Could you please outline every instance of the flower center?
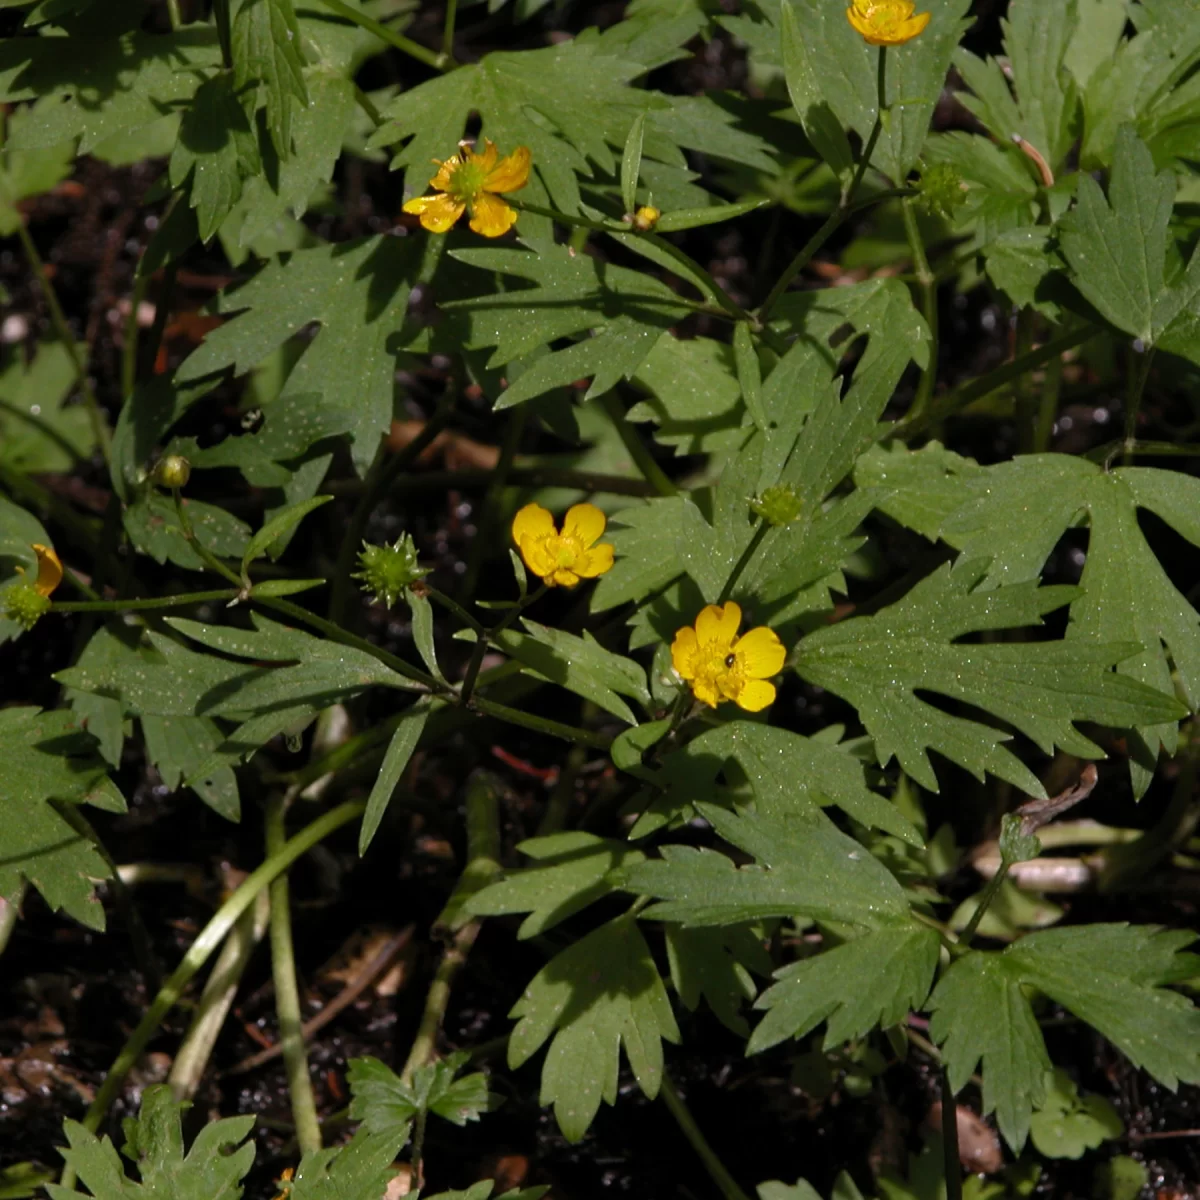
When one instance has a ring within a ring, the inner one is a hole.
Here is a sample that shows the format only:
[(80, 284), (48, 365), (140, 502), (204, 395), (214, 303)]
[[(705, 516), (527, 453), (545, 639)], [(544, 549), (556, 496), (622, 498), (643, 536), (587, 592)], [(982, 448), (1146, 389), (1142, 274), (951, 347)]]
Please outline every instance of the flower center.
[(569, 569), (574, 566), (581, 556), (583, 551), (576, 538), (564, 535), (548, 535), (544, 543), (547, 556), (553, 560), (559, 569)]
[(482, 191), (486, 180), (486, 173), (480, 165), (471, 159), (466, 159), (451, 171), (446, 193), (461, 203), (469, 203), (475, 200)]

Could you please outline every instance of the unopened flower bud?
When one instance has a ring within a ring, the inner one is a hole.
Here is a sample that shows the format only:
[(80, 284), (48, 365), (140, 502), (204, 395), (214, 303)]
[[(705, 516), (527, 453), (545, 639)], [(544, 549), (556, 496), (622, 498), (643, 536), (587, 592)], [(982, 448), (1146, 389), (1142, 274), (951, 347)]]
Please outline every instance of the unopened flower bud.
[(156, 483), (163, 487), (174, 489), (181, 489), (186, 486), (190, 478), (191, 467), (187, 459), (179, 455), (168, 455), (159, 461), (154, 472), (154, 478)]
[(638, 208), (632, 217), (631, 222), (634, 229), (643, 233), (651, 231), (656, 225), (661, 216), (661, 210), (651, 205), (645, 205)]

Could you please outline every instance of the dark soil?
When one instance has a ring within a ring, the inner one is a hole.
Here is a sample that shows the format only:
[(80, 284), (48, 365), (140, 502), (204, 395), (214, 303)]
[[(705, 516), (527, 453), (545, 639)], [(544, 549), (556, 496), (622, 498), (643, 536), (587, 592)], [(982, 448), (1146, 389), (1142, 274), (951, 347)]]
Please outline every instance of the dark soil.
[[(440, 948), (429, 932), (462, 864), (462, 795), (470, 771), (487, 767), (503, 783), (506, 850), (535, 832), (550, 793), (541, 772), (563, 762), (560, 743), (507, 729), (471, 730), (419, 759), (408, 805), (391, 813), (364, 862), (346, 830), (293, 870), (297, 950), (310, 1015), (339, 991), (321, 968), (357, 930), (416, 926), (415, 950), (395, 996), (369, 991), (320, 1034), (312, 1046), (313, 1073), (323, 1117), (347, 1106), (346, 1062), (369, 1053), (398, 1068), (407, 1052)], [(507, 1071), (500, 1040), (510, 1028), (507, 1011), (545, 958), (546, 946), (515, 941), (513, 921), (488, 921), (454, 990), (442, 1048), (491, 1048), (484, 1060), (504, 1106), (463, 1131), (433, 1123), (427, 1145), (431, 1190), (464, 1186), (491, 1172), (509, 1186), (549, 1182), (558, 1197), (710, 1197), (714, 1187), (664, 1106), (645, 1099), (626, 1074), (618, 1106), (603, 1109), (582, 1144), (568, 1145), (537, 1101), (540, 1056), (518, 1072)], [(0, 973), (0, 1167), (25, 1159), (56, 1167), (63, 1118), (77, 1118), (151, 998), (110, 892), (108, 933), (99, 936), (49, 913), (36, 895), (27, 898)], [(733, 1175), (744, 1184), (805, 1176), (824, 1194), (843, 1167), (869, 1190), (872, 1165), (918, 1145), (937, 1082), (920, 1054), (894, 1059), (862, 1099), (844, 1078), (824, 1100), (807, 1096), (794, 1081), (795, 1046), (746, 1059), (736, 1038), (704, 1011), (680, 1016), (683, 1044), (667, 1048), (668, 1068)], [(29, 224), (77, 335), (86, 341), (100, 401), (117, 413), (124, 321), (136, 263), (163, 208), (144, 199), (164, 169), (161, 161), (119, 171), (85, 158), (71, 181), (27, 207)], [(130, 804), (127, 815), (94, 814), (94, 823), (117, 862), (196, 866), (202, 885), (144, 884), (134, 892), (160, 964), (172, 968), (213, 911), (223, 868), (252, 869), (262, 858), (260, 818), (251, 799), (241, 826), (222, 821), (189, 793), (169, 795), (152, 768), (129, 753), (116, 778)], [(1088, 1197), (1095, 1163), (1111, 1153), (1132, 1153), (1148, 1165), (1154, 1196), (1200, 1198), (1200, 1138), (1200, 1093), (1169, 1093), (1135, 1070), (1088, 1029), (1046, 1015), (1051, 1055), (1088, 1090), (1110, 1098), (1127, 1124), (1126, 1136), (1077, 1163), (1049, 1163), (1038, 1196)], [(259, 1155), (247, 1194), (268, 1197), (279, 1171), (296, 1161), (281, 1060), (241, 1075), (222, 1074), (276, 1038), (268, 952), (259, 948), (188, 1121), (246, 1112), (258, 1114)], [(439, 585), (454, 590), (477, 544), (481, 490), (415, 492), (376, 513), (368, 536), (376, 540), (410, 530)], [(1010, 357), (1014, 339), (1007, 314), (980, 288), (967, 296), (942, 296), (942, 377), (948, 386)], [(80, 621), (52, 616), (31, 636), (0, 648), (0, 703), (56, 705), (59, 690), (48, 675), (72, 661), (82, 635)], [(390, 227), (400, 201), (399, 182), (379, 165), (355, 162), (339, 167), (340, 212), (311, 219), (320, 236), (339, 240)], [(760, 295), (765, 221), (687, 234), (686, 249), (746, 303)], [(1056, 431), (1055, 449), (1077, 454), (1109, 440), (1122, 420), (1119, 397), (1084, 377), (1071, 386)], [(1068, 900), (1070, 921), (1125, 920), (1194, 926), (1196, 901), (1151, 890), (1132, 897), (1084, 895)], [(720, 37), (652, 82), (687, 92), (746, 86), (744, 57), (728, 39)], [(1163, 812), (1173, 781), (1162, 778), (1135, 810), (1120, 758), (1104, 766), (1092, 817), (1149, 826)], [(963, 845), (994, 833), (992, 805), (972, 780), (949, 771), (930, 826), (951, 820)], [(12, 242), (0, 251), (0, 276), (29, 346), (50, 333), (46, 305)], [(173, 315), (198, 309), (234, 274), (215, 247), (189, 253), (170, 301)], [(1167, 379), (1164, 373), (1144, 414), (1144, 436), (1168, 439), (1194, 415), (1192, 374)], [(1016, 441), (1010, 420), (959, 418), (944, 433), (953, 448), (988, 462), (1012, 456)], [(517, 32), (495, 22), (470, 46), (540, 44), (553, 25), (575, 29), (621, 7), (574, 3)], [(162, 1077), (190, 1017), (182, 1005), (166, 1021), (108, 1124), (136, 1110), (141, 1087)], [(853, 714), (818, 691), (792, 682), (782, 694), (776, 718), (806, 733)], [(40, 481), (86, 515), (104, 516), (113, 501), (102, 465), (95, 461), (72, 477)], [(230, 384), (199, 406), (188, 432), (212, 442), (237, 425), (240, 385)], [(599, 833), (617, 830), (603, 768), (582, 775), (572, 806)], [(881, 521), (875, 527), (897, 580), (928, 557), (929, 548)], [(447, 381), (436, 361), (405, 382), (410, 416), (428, 416)], [(365, 603), (354, 619), (379, 643), (411, 653), (408, 628)], [(459, 430), (488, 445), (499, 445), (505, 423), (480, 400), (467, 405)], [(1200, 580), (1169, 529), (1150, 529), (1181, 589), (1194, 595)], [(771, 262), (785, 262), (812, 232), (813, 223), (787, 215), (772, 228)], [(997, 49), (1000, 0), (980, 0), (968, 45), (980, 53)], [(343, 501), (304, 551), (332, 562), (350, 507)], [(1056, 583), (1077, 580), (1087, 541), (1066, 539), (1050, 568)], [(432, 41), (442, 17), (430, 4), (409, 34)], [(176, 587), (172, 572), (138, 561), (146, 587)], [(304, 760), (280, 741), (264, 753), (284, 768)], [(479, 592), (499, 595), (506, 579), (488, 563)], [(956, 901), (977, 888), (967, 871), (946, 887)], [(530, 453), (555, 445), (549, 434), (531, 431), (521, 449)], [(166, 342), (172, 367), (192, 348), (182, 335)], [(598, 920), (587, 914), (548, 939), (555, 944)], [(580, 620), (569, 600), (542, 619)], [(949, 101), (939, 111), (945, 124), (968, 119)], [(448, 641), (441, 649), (450, 668), (461, 647)], [(146, 299), (157, 304), (165, 286), (159, 278)], [(902, 412), (912, 394), (902, 388), (894, 404)]]

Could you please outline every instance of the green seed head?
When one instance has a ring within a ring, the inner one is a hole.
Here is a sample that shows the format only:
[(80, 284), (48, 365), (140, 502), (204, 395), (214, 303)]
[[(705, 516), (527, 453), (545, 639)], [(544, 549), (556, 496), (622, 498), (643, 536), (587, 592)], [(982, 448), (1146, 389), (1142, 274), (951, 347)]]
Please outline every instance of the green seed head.
[(760, 497), (750, 502), (751, 509), (771, 525), (778, 526), (789, 523), (797, 519), (801, 513), (803, 505), (801, 499), (792, 487), (785, 485), (774, 485), (764, 490)]
[(966, 200), (966, 194), (962, 176), (957, 167), (947, 163), (935, 163), (925, 170), (918, 183), (918, 204), (927, 212), (938, 215), (948, 220), (953, 219), (956, 208)]
[(22, 626), (27, 632), (32, 630), (38, 621), (52, 606), (49, 598), (40, 594), (33, 585), (26, 583), (18, 583), (6, 590), (4, 594), (4, 616)]
[(419, 566), (417, 554), (411, 535), (403, 534), (392, 546), (365, 544), (359, 555), (360, 570), (351, 576), (364, 584), (364, 589), (372, 593), (375, 599), (390, 608), (396, 604), (406, 590), (430, 571)]

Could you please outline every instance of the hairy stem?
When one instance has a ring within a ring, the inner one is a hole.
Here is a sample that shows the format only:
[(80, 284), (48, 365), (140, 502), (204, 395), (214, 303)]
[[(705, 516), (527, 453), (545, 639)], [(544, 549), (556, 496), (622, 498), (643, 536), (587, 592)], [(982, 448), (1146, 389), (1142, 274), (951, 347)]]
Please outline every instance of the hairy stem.
[(81, 612), (108, 612), (145, 611), (177, 608), (197, 604), (232, 600), (240, 594), (240, 589), (222, 589), (181, 594), (167, 597), (57, 602), (52, 603), (51, 611), (60, 613)]
[(668, 497), (678, 494), (678, 489), (657, 463), (628, 420), (625, 411), (615, 393), (609, 392), (602, 398), (601, 403), (615, 430), (633, 462), (648, 483), (659, 496)]

